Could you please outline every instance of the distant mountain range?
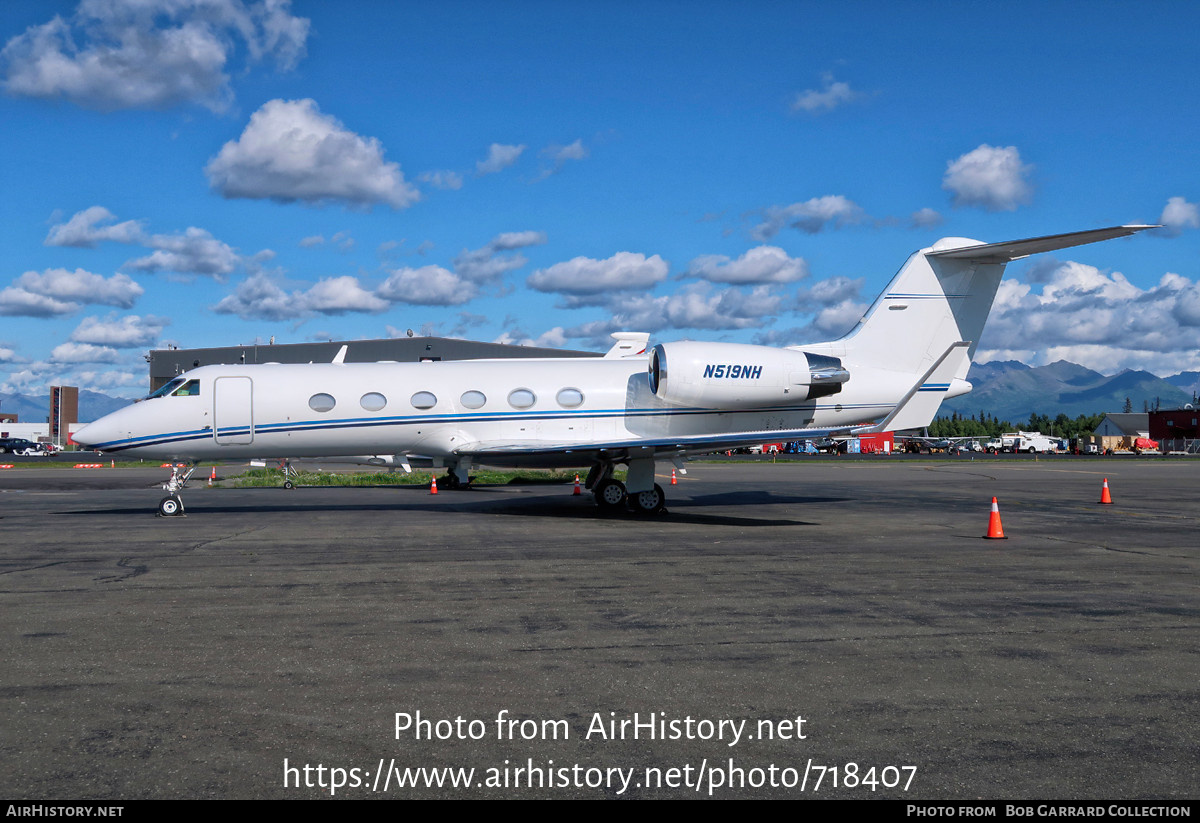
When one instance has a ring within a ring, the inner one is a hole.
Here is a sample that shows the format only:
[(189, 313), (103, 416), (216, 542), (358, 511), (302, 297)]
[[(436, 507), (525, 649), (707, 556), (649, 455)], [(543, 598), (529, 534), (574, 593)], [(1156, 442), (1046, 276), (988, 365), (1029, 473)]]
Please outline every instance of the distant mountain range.
[[(1200, 393), (1200, 371), (1187, 371), (1165, 378), (1159, 378), (1149, 372), (1128, 370), (1112, 376), (1106, 376), (1076, 364), (1060, 361), (1041, 367), (1030, 367), (1016, 360), (972, 365), (968, 377), (975, 387), (970, 394), (943, 403), (939, 415), (947, 416), (954, 412), (964, 416), (977, 416), (980, 411), (1014, 423), (1026, 420), (1034, 413), (1056, 416), (1060, 412), (1072, 417), (1123, 411), (1127, 397), (1134, 412), (1141, 412), (1146, 407), (1176, 408), (1193, 401), (1193, 393)], [(0, 393), (0, 412), (17, 413), (22, 422), (44, 422), (48, 416), (49, 397)], [(129, 404), (129, 400), (82, 389), (79, 394), (80, 422), (90, 422), (110, 412)]]
[[(0, 394), (0, 412), (17, 414), (21, 423), (45, 423), (49, 418), (49, 391), (46, 395), (36, 396), (17, 394)], [(80, 422), (91, 422), (115, 410), (130, 404), (130, 399), (113, 397), (102, 393), (86, 390), (79, 390), (79, 412)]]
[(976, 416), (983, 411), (1000, 419), (1016, 423), (1026, 420), (1034, 413), (1054, 416), (1063, 412), (1069, 417), (1123, 411), (1127, 397), (1134, 412), (1141, 412), (1147, 408), (1176, 408), (1193, 401), (1193, 392), (1200, 391), (1200, 372), (1185, 372), (1166, 378), (1160, 378), (1148, 372), (1129, 370), (1108, 377), (1077, 364), (1061, 361), (1038, 367), (1031, 367), (1015, 360), (972, 365), (967, 378), (975, 387), (970, 394), (943, 403), (939, 414), (945, 416), (955, 412), (965, 416)]

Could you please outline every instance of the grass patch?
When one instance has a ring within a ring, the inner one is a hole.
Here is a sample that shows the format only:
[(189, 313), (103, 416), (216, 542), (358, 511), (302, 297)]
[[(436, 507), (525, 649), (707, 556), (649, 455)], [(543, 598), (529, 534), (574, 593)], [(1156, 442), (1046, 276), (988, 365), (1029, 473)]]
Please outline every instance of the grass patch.
[[(366, 472), (343, 472), (301, 471), (290, 478), (298, 486), (352, 487), (409, 485), (414, 486), (428, 486), (434, 476), (443, 477), (443, 473), (436, 474), (424, 471), (411, 473), (382, 471)], [(502, 471), (480, 470), (471, 474), (472, 483), (480, 485), (531, 485), (536, 484), (559, 485), (574, 482), (575, 472), (525, 470), (521, 471)], [(256, 468), (247, 471), (240, 475), (224, 478), (238, 488), (282, 486), (285, 479), (282, 470), (271, 468)]]

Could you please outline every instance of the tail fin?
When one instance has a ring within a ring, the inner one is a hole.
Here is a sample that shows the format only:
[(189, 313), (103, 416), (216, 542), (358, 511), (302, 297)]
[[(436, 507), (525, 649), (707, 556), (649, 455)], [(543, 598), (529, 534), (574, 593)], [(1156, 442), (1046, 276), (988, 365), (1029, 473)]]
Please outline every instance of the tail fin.
[(929, 370), (953, 344), (966, 340), (969, 346), (961, 379), (974, 355), (1007, 262), (1031, 255), (1126, 236), (1153, 227), (1146, 225), (1128, 225), (1007, 242), (987, 244), (963, 238), (946, 238), (913, 254), (850, 334), (838, 342), (844, 345), (848, 359), (887, 357), (889, 369), (920, 375)]

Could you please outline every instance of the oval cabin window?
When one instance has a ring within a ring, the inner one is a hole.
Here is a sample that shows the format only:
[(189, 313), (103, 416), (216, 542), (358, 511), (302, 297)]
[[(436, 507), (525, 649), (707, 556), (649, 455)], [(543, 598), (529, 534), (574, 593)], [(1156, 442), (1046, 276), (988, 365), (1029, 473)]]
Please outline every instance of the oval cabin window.
[(471, 390), (461, 394), (460, 401), (463, 406), (470, 409), (477, 409), (482, 407), (486, 402), (486, 397), (482, 392)]
[(581, 391), (575, 388), (562, 388), (557, 395), (557, 402), (562, 406), (568, 408), (574, 408), (579, 406), (583, 403), (584, 397)]
[(507, 398), (511, 406), (520, 409), (525, 409), (533, 406), (536, 401), (536, 395), (530, 390), (522, 388), (512, 391)]
[(370, 392), (363, 395), (359, 402), (362, 408), (368, 411), (378, 411), (383, 409), (386, 405), (387, 401), (385, 396), (377, 392)]
[(332, 410), (335, 406), (336, 402), (332, 395), (325, 393), (320, 393), (312, 395), (308, 402), (311, 409), (318, 412), (327, 412)]
[(418, 409), (429, 409), (436, 405), (437, 399), (433, 393), (426, 391), (421, 391), (412, 395), (411, 400), (412, 405)]

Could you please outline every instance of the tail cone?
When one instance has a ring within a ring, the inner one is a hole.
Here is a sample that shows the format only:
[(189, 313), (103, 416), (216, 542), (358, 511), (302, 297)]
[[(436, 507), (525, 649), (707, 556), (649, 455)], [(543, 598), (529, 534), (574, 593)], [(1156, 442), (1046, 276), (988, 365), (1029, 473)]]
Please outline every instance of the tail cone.
[(1004, 535), (999, 512), (997, 498), (993, 496), (987, 534), (983, 537), (987, 539), (1007, 539)]

